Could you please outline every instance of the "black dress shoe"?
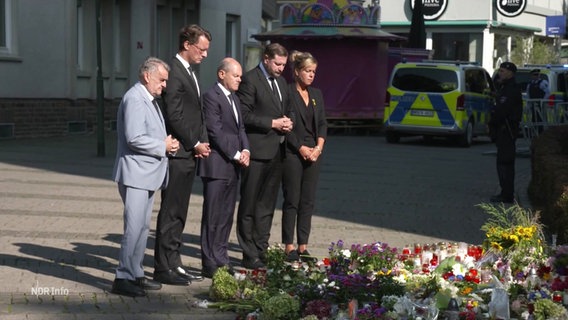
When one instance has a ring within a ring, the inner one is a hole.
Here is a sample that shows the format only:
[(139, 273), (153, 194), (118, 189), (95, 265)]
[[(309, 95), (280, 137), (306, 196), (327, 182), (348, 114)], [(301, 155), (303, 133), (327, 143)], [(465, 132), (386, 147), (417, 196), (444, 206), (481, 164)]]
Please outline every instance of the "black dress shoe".
[(153, 279), (163, 284), (176, 285), (185, 286), (189, 285), (189, 280), (180, 276), (173, 270), (166, 270), (168, 271), (164, 271), (154, 272)]
[(116, 278), (113, 283), (111, 291), (112, 293), (132, 297), (142, 297), (146, 296), (145, 290), (136, 284), (136, 281), (124, 279), (120, 279)]
[(178, 267), (174, 269), (177, 274), (183, 278), (187, 279), (190, 283), (192, 282), (196, 282), (203, 281), (204, 278), (202, 276), (198, 275), (192, 274), (188, 268), (181, 266)]
[(141, 278), (136, 278), (135, 283), (141, 288), (147, 290), (159, 290), (162, 288), (162, 284), (158, 282), (144, 277), (139, 277)]
[(258, 258), (252, 261), (247, 260), (243, 260), (242, 265), (244, 268), (249, 269), (260, 269), (265, 268), (265, 264), (259, 259)]

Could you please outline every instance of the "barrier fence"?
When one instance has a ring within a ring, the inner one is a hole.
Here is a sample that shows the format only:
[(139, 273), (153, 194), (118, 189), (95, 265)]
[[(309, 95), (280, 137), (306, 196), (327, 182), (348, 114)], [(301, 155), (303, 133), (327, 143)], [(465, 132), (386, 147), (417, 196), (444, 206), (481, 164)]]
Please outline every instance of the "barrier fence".
[(568, 102), (558, 102), (553, 100), (541, 99), (524, 99), (523, 114), (521, 122), (521, 129), (523, 138), (529, 147), (532, 140), (549, 127), (568, 124)]

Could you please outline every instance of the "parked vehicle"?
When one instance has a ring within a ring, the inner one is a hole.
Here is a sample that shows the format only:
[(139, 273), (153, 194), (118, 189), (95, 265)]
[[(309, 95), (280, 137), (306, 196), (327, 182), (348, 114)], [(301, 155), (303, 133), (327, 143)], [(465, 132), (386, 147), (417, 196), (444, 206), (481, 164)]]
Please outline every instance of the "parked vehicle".
[(487, 134), (487, 124), (494, 101), (495, 88), (491, 77), (487, 71), (477, 63), (453, 61), (430, 61), (407, 63), (403, 62), (396, 65), (392, 73), (386, 95), (386, 104), (384, 114), (384, 127), (388, 143), (397, 143), (402, 136), (421, 135), (425, 137), (440, 136), (452, 136), (461, 146), (468, 147), (472, 144), (473, 137)]

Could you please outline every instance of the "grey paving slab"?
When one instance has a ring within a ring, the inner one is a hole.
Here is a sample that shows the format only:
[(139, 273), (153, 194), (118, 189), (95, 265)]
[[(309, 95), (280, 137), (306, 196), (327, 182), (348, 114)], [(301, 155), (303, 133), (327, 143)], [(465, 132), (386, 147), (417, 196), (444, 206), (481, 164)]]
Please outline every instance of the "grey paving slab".
[[(114, 275), (122, 229), (122, 205), (115, 184), (110, 179), (114, 158), (115, 136), (110, 132), (106, 137), (106, 157), (96, 157), (97, 137), (90, 135), (59, 138), (0, 141), (0, 319), (235, 319), (234, 313), (195, 308), (192, 303), (207, 298), (210, 279), (185, 287), (167, 286), (143, 299), (124, 298), (109, 293)], [(382, 241), (398, 247), (417, 242), (462, 241), (478, 244), (484, 238), (480, 228), (486, 217), (476, 205), (489, 199), (498, 189), (495, 167), (494, 145), (483, 139), (477, 140), (471, 148), (459, 148), (444, 140), (436, 140), (427, 144), (420, 139), (403, 139), (400, 144), (389, 145), (380, 136), (330, 135), (325, 149), (310, 242), (310, 253), (320, 256), (326, 255), (330, 243), (342, 239), (348, 244)], [(187, 225), (184, 235), (183, 262), (198, 272), (200, 268), (199, 231), (202, 200), (202, 184), (197, 178), (191, 200)], [(529, 206), (526, 190), (530, 177), (530, 157), (520, 155), (517, 159), (517, 198), (522, 205)], [(144, 262), (147, 277), (152, 275), (154, 233), (152, 229)], [(276, 243), (281, 241), (281, 210), (276, 210), (270, 242)], [(230, 256), (236, 266), (240, 263), (240, 251), (234, 230), (229, 243)], [(152, 223), (154, 228), (160, 200), (157, 196)]]

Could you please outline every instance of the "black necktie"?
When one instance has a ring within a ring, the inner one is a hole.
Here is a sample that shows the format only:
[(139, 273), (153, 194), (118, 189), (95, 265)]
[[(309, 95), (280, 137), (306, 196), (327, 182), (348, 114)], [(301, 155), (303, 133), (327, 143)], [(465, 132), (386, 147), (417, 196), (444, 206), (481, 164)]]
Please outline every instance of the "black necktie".
[(277, 99), (279, 101), (280, 101), (280, 97), (278, 93), (277, 85), (274, 77), (269, 77), (270, 82), (273, 93)]
[(159, 114), (160, 114), (160, 110), (159, 105), (157, 101), (157, 99), (153, 99), (152, 102), (155, 108), (158, 113)]
[(233, 99), (232, 94), (229, 94), (228, 96), (232, 109), (234, 115), (237, 123), (238, 125), (238, 115), (236, 111), (236, 106)]
[(198, 93), (198, 95), (200, 95), (200, 91), (195, 77), (192, 71), (192, 68), (190, 64), (187, 69), (188, 69), (190, 76), (190, 77), (194, 83), (197, 89)]

